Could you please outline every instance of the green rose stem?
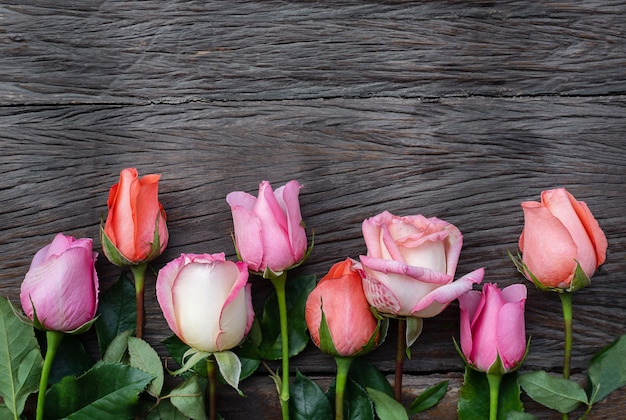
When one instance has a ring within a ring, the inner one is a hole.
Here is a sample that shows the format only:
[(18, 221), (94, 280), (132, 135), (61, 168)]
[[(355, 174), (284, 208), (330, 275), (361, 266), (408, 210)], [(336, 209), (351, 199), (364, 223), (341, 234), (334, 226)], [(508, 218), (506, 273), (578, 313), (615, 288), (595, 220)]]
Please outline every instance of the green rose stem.
[(502, 375), (494, 374), (486, 373), (489, 385), (490, 397), (490, 410), (489, 408), (490, 416), (490, 420), (497, 420), (498, 416), (498, 405), (499, 391)]
[(144, 314), (144, 294), (145, 274), (147, 266), (147, 263), (143, 263), (138, 265), (134, 265), (130, 267), (133, 274), (135, 286), (136, 298), (136, 337), (141, 339), (143, 336)]
[(282, 359), (282, 378), (280, 394), (280, 402), (283, 420), (289, 420), (289, 400), (290, 396), (289, 383), (289, 360), (288, 337), (287, 320), (286, 289), (286, 273), (284, 270), (279, 276), (272, 276), (271, 280), (276, 292), (279, 307), (280, 325), (281, 337)]
[(353, 357), (341, 357), (337, 356), (335, 359), (337, 367), (335, 393), (335, 420), (343, 420), (344, 408), (343, 410), (344, 402), (345, 386), (346, 386), (349, 370), (353, 360)]
[(402, 318), (398, 318), (398, 332), (396, 354), (395, 374), (394, 385), (394, 397), (396, 401), (401, 402), (402, 392), (403, 371), (404, 357), (406, 353), (406, 319)]
[[(570, 374), (571, 358), (573, 337), (572, 324), (573, 320), (572, 301), (572, 293), (568, 292), (558, 293), (561, 300), (564, 320), (564, 348), (563, 371), (563, 379), (570, 379)], [(567, 413), (562, 414), (563, 420), (567, 420), (569, 417)]]
[(44, 409), (46, 392), (51, 368), (56, 354), (64, 335), (63, 332), (47, 330), (46, 333), (47, 348), (43, 367), (41, 375), (38, 396), (36, 414), (36, 420), (42, 420), (44, 417)]
[(209, 386), (208, 389), (209, 411), (209, 420), (216, 420), (216, 403), (217, 405), (216, 390), (217, 379), (216, 368), (216, 364), (214, 356), (210, 356), (207, 360), (207, 366), (208, 382)]

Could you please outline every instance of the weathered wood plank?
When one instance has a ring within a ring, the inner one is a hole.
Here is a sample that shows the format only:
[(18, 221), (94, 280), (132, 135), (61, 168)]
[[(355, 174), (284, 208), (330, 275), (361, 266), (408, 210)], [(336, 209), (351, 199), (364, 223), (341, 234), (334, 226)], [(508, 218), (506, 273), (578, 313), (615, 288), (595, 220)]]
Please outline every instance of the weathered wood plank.
[[(397, 100), (354, 100), (302, 101), (209, 106), (201, 104), (136, 107), (27, 107), (17, 114), (15, 109), (0, 108), (0, 125), (5, 139), (0, 146), (2, 206), (0, 219), (2, 267), (0, 271), (0, 292), (15, 299), (32, 255), (58, 231), (97, 238), (100, 215), (106, 211), (106, 192), (123, 166), (137, 166), (142, 173), (162, 172), (161, 196), (169, 218), (172, 239), (165, 255), (156, 262), (156, 268), (183, 252), (225, 252), (233, 258), (234, 250), (229, 236), (232, 224), (224, 196), (234, 189), (255, 190), (260, 179), (269, 179), (276, 185), (294, 177), (304, 184), (302, 203), (305, 222), (316, 231), (316, 250), (300, 272), (323, 275), (333, 262), (365, 252), (359, 226), (362, 220), (386, 209), (398, 214), (421, 213), (440, 217), (456, 224), (466, 236), (458, 274), (483, 266), (487, 267), (487, 280), (507, 284), (522, 280), (506, 257), (506, 249), (514, 251), (523, 221), (519, 201), (537, 198), (540, 190), (563, 185), (588, 202), (609, 237), (609, 259), (589, 289), (576, 295), (576, 352), (573, 369), (582, 370), (593, 353), (626, 330), (623, 323), (625, 294), (619, 283), (626, 268), (623, 207), (625, 192), (624, 98), (600, 99), (455, 99), (432, 102)], [(531, 290), (528, 306), (528, 325), (536, 352), (530, 353), (526, 367), (552, 369), (561, 365), (560, 309), (556, 298)], [(462, 368), (450, 340), (459, 334), (456, 305), (426, 324), (424, 335), (414, 349), (415, 357), (407, 363), (407, 372), (453, 371)], [(169, 333), (155, 301), (148, 301), (147, 338), (163, 352), (158, 342)], [(328, 364), (313, 347), (293, 365), (307, 372), (328, 372)], [(391, 371), (391, 343), (370, 357), (383, 370)], [(98, 264), (105, 287), (116, 278), (116, 269), (101, 258)], [(267, 283), (255, 282), (255, 293), (262, 297), (270, 290)]]
[[(301, 197), (304, 219), (316, 233), (316, 249), (299, 273), (322, 275), (335, 261), (364, 252), (360, 221), (381, 211), (438, 216), (456, 224), (466, 235), (458, 271), (460, 275), (482, 265), (487, 268), (487, 280), (504, 285), (523, 281), (505, 255), (514, 250), (523, 221), (519, 201), (538, 198), (540, 190), (564, 185), (590, 206), (609, 238), (609, 258), (588, 289), (575, 295), (574, 371), (579, 379), (592, 354), (625, 331), (626, 293), (621, 285), (626, 265), (625, 213), (626, 136), (626, 26), (624, 1), (547, 2), (504, 1), (344, 2), (214, 1), (76, 2), (27, 0), (0, 4), (0, 256), (0, 294), (17, 301), (19, 285), (35, 252), (59, 231), (96, 238), (108, 190), (122, 167), (137, 166), (141, 173), (162, 172), (161, 193), (172, 234), (169, 248), (155, 263), (156, 269), (183, 252), (224, 252), (233, 259), (230, 212), (223, 198), (235, 188), (253, 192), (262, 178), (276, 185), (294, 178), (304, 184)], [(441, 406), (419, 418), (454, 418), (462, 367), (450, 339), (458, 335), (458, 307), (454, 304), (441, 315), (428, 321), (406, 364), (405, 399), (446, 377), (452, 387)], [(533, 345), (524, 369), (558, 370), (561, 363), (561, 318), (559, 300), (530, 288), (526, 318)], [(248, 397), (245, 405), (231, 389), (220, 389), (220, 409), (227, 418), (249, 417), (251, 410), (275, 419), (279, 412), (273, 384), (262, 372), (241, 384)], [(291, 365), (328, 387), (335, 365), (311, 345)], [(146, 338), (165, 356), (160, 340), (170, 334), (154, 299), (148, 298)], [(626, 408), (625, 389), (598, 405), (592, 418), (619, 418)], [(386, 373), (393, 372), (393, 330), (387, 342), (366, 358)], [(115, 280), (118, 271), (101, 256), (97, 266), (104, 289)], [(258, 279), (252, 287), (257, 308), (272, 288)], [(560, 417), (527, 402), (529, 410), (543, 418)], [(95, 353), (93, 331), (84, 338)], [(148, 281), (147, 296), (154, 296), (154, 282)]]
[(379, 2), (339, 2), (335, 3), (226, 1), (198, 2), (187, 1), (103, 2), (19, 2), (0, 6), (3, 28), (0, 32), (0, 102), (4, 104), (133, 103), (208, 101), (271, 100), (317, 98), (484, 96), (589, 95), (623, 94), (626, 90), (626, 22), (623, 18), (626, 3), (616, 1), (575, 3), (510, 1), (506, 2), (428, 2), (393, 3)]

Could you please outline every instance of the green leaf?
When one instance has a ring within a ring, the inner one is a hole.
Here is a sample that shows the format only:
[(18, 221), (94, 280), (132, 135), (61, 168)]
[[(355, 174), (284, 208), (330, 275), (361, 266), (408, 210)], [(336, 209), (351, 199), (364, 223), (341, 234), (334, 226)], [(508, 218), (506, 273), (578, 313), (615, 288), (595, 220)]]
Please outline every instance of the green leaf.
[(380, 420), (408, 420), (408, 415), (402, 404), (397, 401), (385, 393), (371, 388), (366, 388), (367, 392), (371, 400), (373, 401), (376, 414)]
[(32, 326), (23, 323), (15, 314), (12, 306), (6, 298), (0, 296), (0, 394), (7, 408), (13, 413), (16, 418), (22, 413), (27, 397), (38, 390), (43, 361)]
[(585, 392), (576, 382), (559, 377), (554, 376), (544, 371), (536, 371), (521, 375), (518, 379), (518, 382), (531, 399), (547, 407), (558, 411), (561, 413), (568, 413), (572, 411), (581, 403), (587, 404), (588, 400)]
[(200, 381), (200, 377), (196, 375), (192, 375), (170, 393), (170, 399), (172, 404), (182, 413), (186, 416), (194, 420), (201, 420), (205, 419), (205, 410), (204, 393), (202, 385)]
[(345, 419), (352, 420), (374, 420), (375, 414), (373, 404), (366, 390), (352, 380), (348, 380), (344, 397), (344, 407)]
[(588, 380), (587, 395), (593, 398), (590, 402), (592, 404), (602, 399), (618, 388), (626, 385), (626, 335), (622, 335), (612, 343), (593, 356), (588, 369)]
[(296, 370), (296, 378), (290, 386), (290, 392), (291, 396), (289, 403), (290, 417), (295, 420), (306, 420), (329, 419), (333, 418), (333, 410), (329, 400), (317, 384), (309, 379)]
[(371, 388), (385, 393), (390, 396), (394, 397), (394, 390), (385, 376), (374, 366), (361, 358), (354, 358), (350, 367), (349, 373), (349, 377), (360, 386), (364, 389)]
[(411, 404), (407, 410), (409, 417), (415, 414), (426, 410), (438, 404), (440, 400), (444, 397), (448, 387), (448, 380), (439, 383), (427, 389), (418, 396)]
[[(465, 371), (464, 382), (459, 394), (458, 407), (458, 416), (459, 420), (468, 420), (484, 418), (489, 418), (489, 386), (485, 372), (477, 371), (466, 365)], [(517, 380), (517, 372), (513, 372), (503, 375), (500, 386), (498, 402), (498, 420), (507, 420), (510, 412), (523, 412), (523, 406), (520, 399), (520, 390)]]
[[(49, 385), (59, 382), (64, 376), (79, 376), (91, 368), (94, 364), (94, 360), (88, 355), (82, 342), (76, 335), (65, 334), (60, 344), (53, 362), (48, 382)], [(47, 350), (46, 332), (42, 331), (36, 330), (35, 335), (44, 355)]]
[(123, 332), (117, 335), (111, 342), (102, 358), (102, 361), (108, 363), (123, 363), (126, 356), (126, 351), (128, 347), (128, 339), (134, 334), (134, 329)]
[(104, 419), (108, 418), (123, 419), (133, 419), (135, 414), (134, 407), (138, 400), (139, 395), (153, 378), (153, 375), (127, 365), (102, 363), (98, 363), (81, 378), (67, 377), (50, 388), (46, 395), (46, 412), (47, 418), (89, 419)]
[(130, 357), (130, 365), (147, 373), (152, 374), (154, 378), (147, 387), (147, 392), (156, 398), (158, 398), (162, 389), (164, 381), (164, 373), (162, 364), (158, 354), (148, 343), (141, 339), (134, 337), (128, 337), (128, 349)]
[(185, 415), (178, 410), (172, 403), (169, 399), (161, 399), (159, 403), (153, 410), (149, 411), (145, 418), (147, 420), (189, 420), (190, 416)]
[(212, 353), (215, 359), (219, 368), (219, 372), (227, 383), (241, 394), (241, 392), (238, 387), (241, 370), (241, 363), (236, 354), (231, 351), (223, 351)]
[(533, 420), (537, 419), (537, 417), (529, 413), (527, 413), (516, 411), (511, 411), (513, 412), (509, 412), (506, 418), (506, 420)]
[(241, 374), (239, 379), (240, 381), (250, 376), (257, 370), (261, 363), (260, 355), (258, 349), (258, 344), (254, 344), (255, 337), (252, 335), (258, 333), (258, 343), (261, 340), (259, 322), (255, 322), (248, 336), (240, 346), (232, 349), (232, 350), (239, 358), (241, 362)]
[(18, 416), (14, 416), (9, 408), (5, 405), (0, 403), (0, 419), (4, 419), (19, 418)]
[(103, 355), (114, 338), (124, 331), (136, 329), (136, 300), (135, 289), (132, 283), (128, 278), (126, 272), (122, 272), (117, 282), (102, 294), (100, 299), (98, 311), (99, 316), (95, 324), (100, 352)]
[[(309, 341), (304, 313), (307, 297), (316, 284), (316, 277), (312, 275), (286, 279), (286, 294), (288, 329), (289, 353), (290, 357), (297, 355), (305, 348)], [(276, 294), (272, 293), (265, 302), (262, 318), (260, 322), (262, 333), (262, 341), (259, 346), (260, 356), (265, 360), (279, 360), (282, 356), (279, 309)]]

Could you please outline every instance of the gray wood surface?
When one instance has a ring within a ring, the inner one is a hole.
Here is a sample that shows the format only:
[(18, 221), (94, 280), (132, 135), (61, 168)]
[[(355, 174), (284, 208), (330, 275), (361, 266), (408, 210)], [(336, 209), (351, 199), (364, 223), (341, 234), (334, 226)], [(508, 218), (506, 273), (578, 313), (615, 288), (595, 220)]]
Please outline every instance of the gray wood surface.
[[(277, 186), (293, 178), (302, 182), (301, 201), (304, 220), (315, 232), (315, 249), (308, 262), (295, 273), (323, 275), (334, 262), (365, 252), (360, 230), (361, 221), (382, 211), (436, 216), (458, 225), (465, 239), (457, 274), (486, 266), (486, 281), (506, 285), (523, 280), (505, 254), (516, 251), (523, 220), (520, 201), (539, 199), (540, 190), (563, 186), (588, 204), (609, 239), (608, 259), (588, 288), (574, 295), (574, 371), (579, 379), (592, 355), (626, 330), (625, 250), (626, 158), (626, 3), (614, 1), (558, 2), (468, 2), (446, 1), (409, 2), (145, 1), (72, 2), (24, 0), (0, 4), (0, 293), (17, 302), (20, 284), (35, 252), (60, 232), (97, 239), (100, 218), (105, 211), (108, 191), (123, 167), (136, 166), (141, 173), (161, 173), (160, 196), (167, 213), (171, 239), (167, 250), (154, 264), (156, 270), (182, 252), (225, 252), (231, 259), (236, 255), (230, 238), (233, 223), (224, 196), (233, 189), (254, 192), (262, 178)], [(462, 367), (451, 340), (458, 335), (458, 305), (452, 304), (444, 313), (428, 321), (405, 366), (406, 399), (446, 376), (452, 387), (440, 407), (418, 418), (454, 418)], [(527, 328), (533, 342), (524, 369), (560, 370), (562, 333), (559, 298), (540, 293), (528, 283)], [(268, 419), (280, 416), (274, 385), (263, 371), (243, 382), (245, 403), (229, 388), (220, 389), (220, 411), (227, 419), (259, 414)], [(327, 386), (334, 373), (334, 362), (311, 345), (291, 365)], [(146, 339), (166, 356), (161, 340), (170, 334), (154, 298), (154, 283), (148, 279)], [(590, 418), (618, 418), (626, 408), (626, 391), (620, 390), (594, 409)], [(393, 369), (393, 336), (366, 358), (390, 375)], [(97, 266), (103, 290), (117, 278), (117, 269), (100, 256)], [(252, 291), (259, 306), (271, 289), (270, 284), (256, 279)], [(561, 417), (527, 401), (527, 410), (543, 418)]]

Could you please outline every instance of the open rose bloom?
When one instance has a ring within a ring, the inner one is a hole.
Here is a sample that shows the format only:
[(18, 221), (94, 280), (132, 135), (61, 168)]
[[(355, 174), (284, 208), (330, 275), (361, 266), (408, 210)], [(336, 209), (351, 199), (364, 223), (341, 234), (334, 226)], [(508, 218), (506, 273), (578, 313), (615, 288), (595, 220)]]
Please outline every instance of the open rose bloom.
[[(327, 274), (320, 281), (307, 298), (305, 310), (305, 318), (313, 342), (323, 351), (334, 356), (348, 357), (367, 353), (381, 342), (381, 334), (378, 321), (374, 316), (364, 295), (361, 276), (353, 269), (353, 260), (347, 259), (333, 265)], [(320, 333), (323, 318), (331, 338), (326, 342), (322, 342), (323, 337)]]
[(95, 265), (97, 253), (92, 252), (92, 240), (88, 238), (78, 239), (58, 233), (50, 244), (38, 251), (35, 255), (29, 269), (21, 286), (20, 298), (22, 307), (26, 315), (43, 329), (62, 332), (73, 332), (93, 320), (97, 310), (99, 285)]
[(522, 203), (525, 224), (519, 240), (519, 247), (523, 255), (522, 260), (525, 267), (521, 269), (525, 276), (541, 286), (556, 289), (570, 289), (579, 264), (586, 277), (580, 284), (574, 285), (574, 290), (588, 284), (590, 278), (606, 258), (607, 240), (598, 223), (584, 202), (578, 201), (563, 188), (551, 190), (543, 191), (541, 195), (541, 202), (530, 201)]
[(158, 200), (158, 182), (161, 175), (151, 174), (139, 178), (136, 168), (127, 168), (121, 171), (119, 182), (111, 187), (107, 203), (108, 213), (104, 227), (101, 231), (103, 251), (109, 260), (118, 266), (137, 265), (151, 261), (162, 253), (166, 246), (169, 238), (166, 223), (166, 214), (161, 204)]
[(204, 352), (218, 352), (230, 349), (240, 344), (252, 326), (254, 316), (247, 267), (241, 262), (225, 261), (223, 252), (219, 254), (184, 254), (169, 263), (159, 271), (156, 286), (157, 299), (170, 329), (184, 342), (191, 347)]
[(474, 368), (485, 372), (503, 374), (519, 367), (525, 356), (527, 344), (526, 340), (524, 314), (527, 290), (523, 284), (515, 284), (500, 290), (496, 284), (484, 284), (482, 291), (471, 291), (459, 297), (460, 319), (461, 349), (467, 363)]
[(268, 181), (264, 181), (259, 185), (258, 197), (241, 191), (230, 192), (226, 199), (231, 208), (234, 226), (236, 247), (241, 260), (245, 262), (251, 271), (262, 273), (268, 271), (279, 273), (303, 262), (307, 251), (307, 241), (306, 234), (303, 224), (298, 197), (301, 186), (297, 181), (293, 180), (273, 191)]
[(462, 244), (462, 236), (460, 231), (453, 225), (437, 218), (427, 218), (421, 215), (400, 217), (384, 212), (363, 222), (362, 230), (367, 248), (367, 256), (359, 256), (364, 275), (363, 285), (368, 302), (379, 312), (386, 315), (425, 318), (433, 317), (441, 312), (454, 300), (471, 289), (473, 284), (482, 282), (484, 270), (478, 269), (453, 282)]

